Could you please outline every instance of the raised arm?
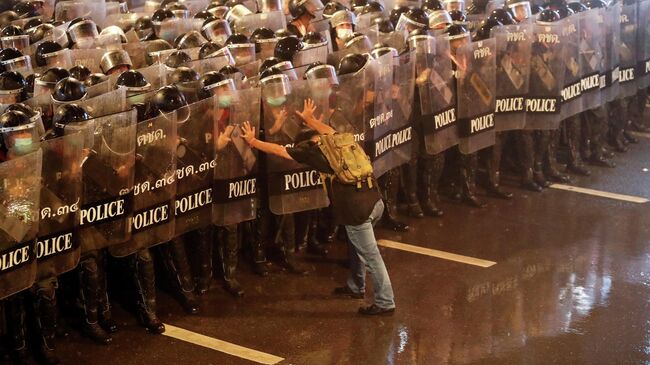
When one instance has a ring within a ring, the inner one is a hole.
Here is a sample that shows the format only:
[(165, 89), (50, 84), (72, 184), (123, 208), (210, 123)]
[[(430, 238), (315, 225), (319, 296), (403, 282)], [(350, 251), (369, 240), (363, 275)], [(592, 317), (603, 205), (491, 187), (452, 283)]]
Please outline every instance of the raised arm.
[(277, 144), (262, 141), (258, 140), (255, 136), (255, 128), (251, 126), (248, 121), (241, 126), (242, 132), (242, 137), (251, 147), (268, 154), (272, 154), (289, 160), (293, 160), (294, 159), (290, 156), (285, 147)]
[(307, 99), (304, 101), (303, 112), (295, 111), (295, 112), (305, 123), (309, 127), (314, 130), (323, 135), (326, 134), (334, 134), (336, 131), (331, 127), (322, 122), (323, 115), (318, 119), (314, 117), (314, 113), (316, 109), (316, 105), (312, 99)]

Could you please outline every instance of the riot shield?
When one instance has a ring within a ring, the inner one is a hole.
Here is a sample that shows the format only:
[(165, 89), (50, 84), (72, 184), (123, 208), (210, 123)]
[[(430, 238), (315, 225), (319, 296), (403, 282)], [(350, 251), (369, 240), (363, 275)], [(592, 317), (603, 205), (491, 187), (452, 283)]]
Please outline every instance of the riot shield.
[(212, 190), (215, 162), (214, 154), (213, 129), (216, 107), (214, 98), (208, 98), (192, 104), (177, 111), (177, 126), (178, 144), (176, 148), (176, 171), (177, 185), (176, 198), (174, 205), (176, 219), (175, 230), (175, 235), (178, 236), (190, 231), (210, 225), (212, 221), (211, 215), (212, 211), (213, 195)]
[(457, 89), (458, 107), (459, 149), (464, 154), (470, 154), (495, 144), (495, 138), (494, 117), (496, 98), (495, 92), (496, 88), (496, 40), (492, 38), (484, 41), (475, 42), (462, 46), (457, 52), (458, 66)]
[(414, 109), (414, 123), (420, 124), (424, 138), (425, 147), (428, 154), (437, 154), (457, 145), (459, 140), (456, 119), (456, 82), (450, 56), (450, 41), (444, 37), (412, 39), (415, 52), (416, 68), (415, 83), (417, 87), (416, 101), (419, 101), (419, 108)]
[(58, 67), (68, 69), (73, 66), (72, 60), (69, 49), (66, 48), (55, 52), (48, 53), (43, 55), (46, 64), (43, 68), (43, 72), (51, 68)]
[(131, 227), (132, 235), (127, 242), (110, 247), (110, 254), (116, 257), (123, 257), (155, 245), (169, 241), (174, 237), (174, 230), (175, 226), (173, 206), (176, 190), (176, 161), (175, 156), (177, 140), (176, 129), (176, 113), (171, 113), (138, 123), (136, 127), (135, 167), (133, 197), (133, 217), (131, 221)]
[(39, 197), (42, 157), (42, 152), (39, 150), (33, 153), (4, 162), (0, 164), (0, 197), (0, 235), (2, 239), (0, 275), (0, 298), (4, 298), (28, 288), (34, 283), (37, 268), (34, 252), (35, 239), (38, 231), (39, 215)]
[(558, 22), (561, 33), (561, 42), (566, 45), (564, 48), (563, 67), (561, 71), (564, 73), (564, 81), (561, 93), (561, 102), (560, 119), (563, 120), (573, 116), (583, 111), (581, 81), (582, 77), (580, 43), (581, 39), (580, 30), (580, 15), (565, 18)]
[(495, 126), (496, 132), (523, 129), (525, 125), (526, 111), (526, 97), (529, 91), (530, 59), (533, 31), (531, 23), (520, 25), (511, 25), (495, 28), (493, 34), (496, 39), (497, 52), (496, 61), (496, 95)]
[(604, 70), (603, 63), (603, 55), (605, 38), (603, 34), (604, 20), (602, 9), (592, 9), (579, 14), (580, 26), (580, 44), (579, 44), (582, 79), (581, 77), (582, 102), (583, 106), (582, 110), (590, 110), (601, 106), (600, 77)]
[(212, 71), (217, 71), (226, 66), (233, 64), (233, 60), (229, 52), (225, 52), (218, 55), (200, 60), (192, 61), (187, 63), (186, 66), (196, 71), (201, 75), (207, 72)]
[[(261, 91), (258, 87), (253, 89), (239, 90), (229, 95), (217, 96), (219, 108), (215, 112), (214, 134), (215, 138), (216, 162), (217, 168), (214, 169), (214, 202), (212, 207), (213, 223), (218, 226), (225, 226), (255, 219), (257, 211), (257, 180), (258, 170), (257, 153), (242, 139), (240, 126), (247, 121), (259, 131), (261, 105), (260, 104)], [(227, 106), (228, 99), (232, 100)]]
[(409, 54), (394, 58), (392, 54), (388, 53), (377, 60), (378, 70), (375, 83), (375, 95), (374, 114), (369, 123), (373, 140), (368, 142), (372, 151), (371, 157), (375, 177), (379, 178), (385, 173), (411, 160), (413, 131), (410, 122), (413, 101), (415, 64)]
[(80, 132), (53, 139), (49, 139), (40, 143), (40, 148), (43, 154), (42, 175), (40, 195), (40, 219), (36, 249), (36, 256), (38, 264), (38, 270), (37, 281), (55, 277), (75, 268), (80, 258), (80, 244), (77, 228), (79, 223), (82, 193), (82, 175), (81, 170), (83, 158), (84, 137)]
[(90, 131), (84, 132), (86, 146), (92, 146), (82, 166), (83, 193), (79, 235), (82, 253), (107, 247), (124, 242), (131, 237), (131, 221), (133, 209), (133, 192), (135, 153), (135, 137), (137, 114), (136, 109), (100, 117), (74, 125), (66, 126), (66, 132), (76, 133), (81, 129)]
[(104, 94), (82, 101), (76, 102), (77, 104), (85, 109), (87, 113), (94, 117), (104, 116), (118, 113), (126, 110), (130, 108), (130, 106), (126, 101), (126, 91), (123, 87)]
[(618, 98), (620, 89), (620, 85), (618, 81), (620, 68), (619, 69), (620, 59), (619, 55), (620, 29), (621, 4), (617, 3), (607, 8), (604, 12), (605, 17), (606, 41), (605, 66), (606, 72), (602, 93), (605, 93), (605, 101), (610, 102)]
[(292, 64), (296, 67), (306, 66), (311, 64), (315, 62), (319, 62), (326, 63), (328, 55), (328, 47), (325, 45), (307, 48), (306, 48), (297, 53), (294, 57)]
[(286, 18), (281, 11), (271, 11), (273, 12), (268, 12), (246, 15), (234, 22), (233, 27), (233, 33), (242, 33), (249, 37), (254, 30), (263, 27), (273, 30), (286, 29)]
[(638, 85), (639, 89), (650, 87), (650, 1), (644, 0), (639, 2), (639, 10), (638, 23), (639, 27), (638, 32), (637, 48), (638, 74)]
[(376, 61), (372, 60), (368, 60), (366, 66), (361, 70), (356, 73), (343, 75), (339, 76), (339, 87), (337, 88), (335, 96), (336, 104), (332, 106), (333, 110), (326, 120), (338, 133), (351, 133), (355, 135), (355, 140), (362, 145), (369, 156), (372, 152), (370, 145), (365, 142), (373, 139), (370, 133), (370, 119), (374, 117), (375, 87), (375, 77)]
[(171, 44), (174, 44), (174, 40), (180, 35), (188, 32), (194, 30), (200, 31), (202, 23), (201, 19), (194, 19), (176, 18), (168, 19), (162, 22), (160, 26), (160, 34), (157, 34), (159, 38), (163, 39), (167, 41)]
[[(330, 204), (322, 186), (322, 181), (319, 172), (305, 165), (272, 155), (267, 155), (267, 177), (269, 196), (269, 205), (271, 212), (277, 215), (281, 215), (322, 208)], [(277, 84), (266, 84), (262, 87), (263, 111), (263, 119), (266, 141), (286, 146), (292, 146), (302, 128), (302, 122), (295, 112), (303, 110), (304, 101), (311, 96), (312, 92), (327, 87), (327, 80), (316, 80), (322, 83), (303, 80), (291, 82), (284, 80), (281, 86)], [(281, 80), (284, 75), (278, 75)], [(288, 83), (290, 87), (284, 87)]]
[(70, 51), (72, 63), (75, 65), (82, 65), (86, 67), (92, 71), (92, 73), (102, 73), (102, 71), (99, 64), (102, 57), (106, 50), (100, 49), (75, 49)]
[(561, 91), (564, 84), (564, 60), (563, 43), (561, 43), (561, 25), (557, 24), (551, 25), (544, 25), (534, 24), (534, 38), (531, 50), (531, 64), (529, 93), (526, 103), (526, 129), (533, 130), (553, 130), (558, 128), (561, 118), (560, 111)]
[(619, 97), (628, 97), (636, 94), (637, 88), (636, 82), (637, 50), (636, 46), (638, 25), (637, 20), (637, 8), (636, 3), (629, 5), (623, 5), (621, 9), (620, 24), (619, 62), (619, 80), (620, 88)]

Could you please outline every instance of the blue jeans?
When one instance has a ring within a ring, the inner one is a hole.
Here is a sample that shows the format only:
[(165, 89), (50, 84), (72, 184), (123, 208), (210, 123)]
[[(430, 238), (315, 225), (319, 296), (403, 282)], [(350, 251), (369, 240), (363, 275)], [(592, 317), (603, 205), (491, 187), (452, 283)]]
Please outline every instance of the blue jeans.
[(351, 272), (347, 282), (348, 287), (353, 291), (357, 293), (361, 293), (365, 292), (365, 279), (366, 267), (370, 274), (373, 285), (375, 295), (374, 302), (378, 307), (385, 308), (394, 308), (395, 306), (393, 290), (388, 273), (380, 253), (378, 247), (374, 233), (373, 227), (382, 216), (384, 208), (384, 204), (380, 199), (375, 206), (367, 221), (360, 225), (356, 226), (345, 226), (349, 240), (352, 246), (350, 252)]

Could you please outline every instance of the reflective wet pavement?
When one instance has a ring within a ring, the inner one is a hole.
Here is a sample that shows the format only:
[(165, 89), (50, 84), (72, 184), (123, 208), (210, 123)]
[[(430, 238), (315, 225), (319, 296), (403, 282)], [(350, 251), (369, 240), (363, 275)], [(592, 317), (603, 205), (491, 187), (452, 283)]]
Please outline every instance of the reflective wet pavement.
[[(344, 364), (650, 364), (650, 203), (636, 204), (552, 189), (537, 194), (506, 186), (517, 195), (509, 202), (488, 199), (488, 208), (476, 211), (453, 203), (442, 203), (446, 215), (441, 219), (409, 220), (411, 231), (403, 235), (379, 230), (378, 237), (498, 262), (487, 269), (382, 247), (396, 294), (398, 309), (393, 317), (367, 318), (356, 315), (360, 301), (336, 299), (328, 294), (347, 276), (339, 261), (346, 253), (339, 242), (329, 262), (305, 258), (312, 271), (302, 278), (276, 271), (264, 279), (253, 276), (247, 264), (241, 265), (240, 276), (247, 296), (237, 300), (226, 295), (217, 281), (203, 299), (200, 316), (184, 316), (177, 302), (161, 291), (159, 309), (163, 321), (185, 329), (285, 358), (284, 364), (330, 365)], [(249, 361), (164, 336), (147, 335), (137, 324), (133, 316), (117, 305), (115, 311), (122, 327), (109, 347), (97, 346), (72, 331), (70, 338), (58, 342), (59, 353), (65, 364), (255, 364)], [(644, 139), (627, 154), (617, 158), (619, 169), (593, 169), (594, 176), (573, 181), (578, 186), (650, 198), (650, 165), (650, 139)]]

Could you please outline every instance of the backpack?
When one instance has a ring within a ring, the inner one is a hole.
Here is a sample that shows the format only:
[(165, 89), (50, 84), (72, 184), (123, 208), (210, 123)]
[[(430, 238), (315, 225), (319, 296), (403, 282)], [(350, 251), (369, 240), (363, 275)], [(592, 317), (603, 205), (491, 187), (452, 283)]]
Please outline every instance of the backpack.
[(334, 176), (341, 183), (351, 185), (355, 183), (360, 190), (363, 182), (367, 183), (370, 188), (372, 188), (373, 168), (370, 159), (361, 146), (355, 141), (353, 133), (337, 133), (335, 134), (321, 135), (318, 146), (328, 161), (330, 166), (334, 171)]

